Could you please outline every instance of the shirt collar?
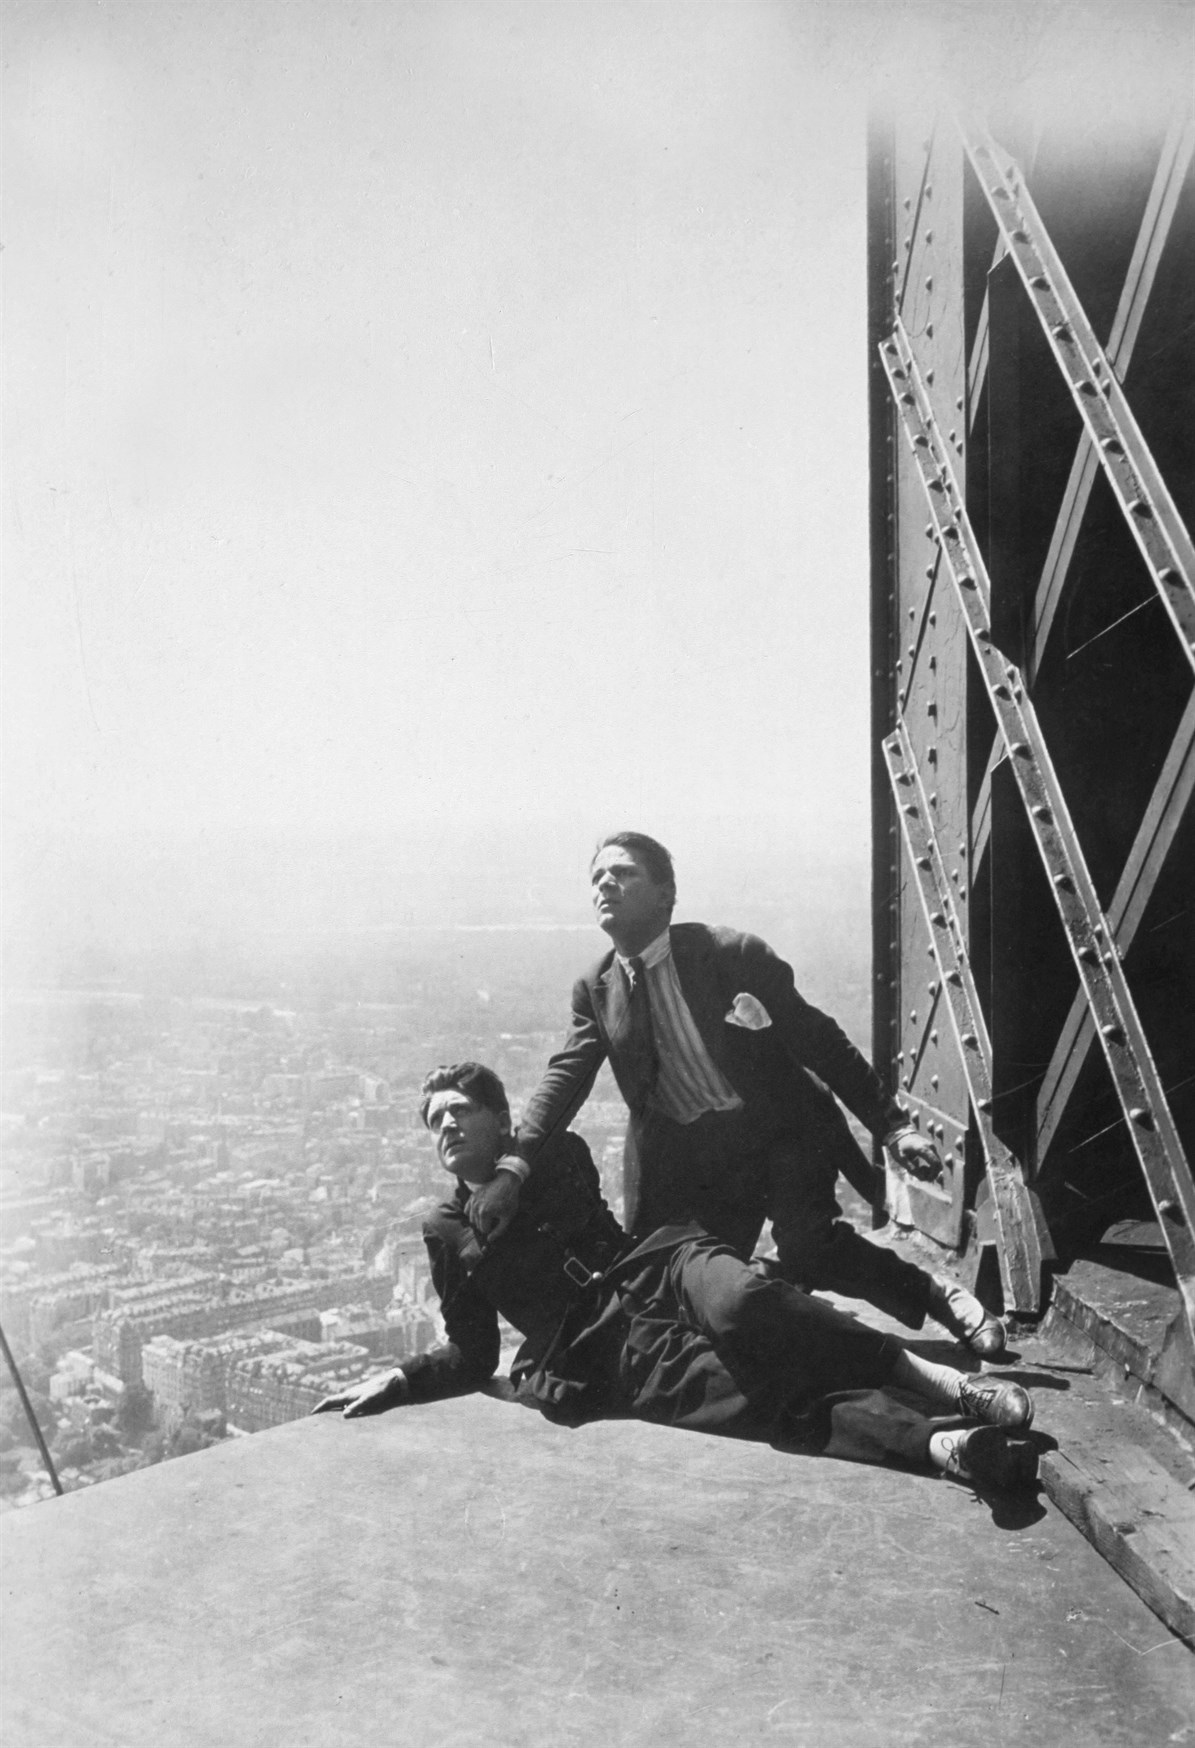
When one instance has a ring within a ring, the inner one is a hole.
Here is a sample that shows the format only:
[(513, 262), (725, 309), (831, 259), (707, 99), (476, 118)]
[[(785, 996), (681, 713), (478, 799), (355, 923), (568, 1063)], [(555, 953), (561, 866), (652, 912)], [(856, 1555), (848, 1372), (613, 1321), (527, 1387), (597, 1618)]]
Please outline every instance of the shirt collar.
[(626, 972), (632, 956), (641, 959), (645, 969), (649, 970), (671, 956), (670, 935), (670, 925), (666, 925), (663, 931), (638, 955), (626, 956), (616, 953), (619, 962)]

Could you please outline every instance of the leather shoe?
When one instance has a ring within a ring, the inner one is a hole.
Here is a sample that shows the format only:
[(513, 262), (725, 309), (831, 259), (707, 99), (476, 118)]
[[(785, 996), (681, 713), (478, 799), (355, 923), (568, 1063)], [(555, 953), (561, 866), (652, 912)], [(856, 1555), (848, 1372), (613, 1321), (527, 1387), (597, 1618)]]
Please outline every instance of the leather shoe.
[(984, 1358), (992, 1358), (1003, 1352), (1006, 1344), (1006, 1332), (1002, 1323), (988, 1312), (978, 1299), (959, 1284), (933, 1276), (928, 1312), (931, 1317), (973, 1352)]
[(959, 1406), (963, 1415), (994, 1427), (1023, 1429), (1031, 1426), (1034, 1414), (1034, 1405), (1027, 1391), (1018, 1384), (982, 1376), (964, 1378), (959, 1388)]
[(1010, 1491), (1033, 1486), (1038, 1479), (1038, 1452), (1029, 1440), (1010, 1439), (1002, 1429), (994, 1426), (982, 1426), (961, 1431), (947, 1461), (944, 1473), (996, 1490)]

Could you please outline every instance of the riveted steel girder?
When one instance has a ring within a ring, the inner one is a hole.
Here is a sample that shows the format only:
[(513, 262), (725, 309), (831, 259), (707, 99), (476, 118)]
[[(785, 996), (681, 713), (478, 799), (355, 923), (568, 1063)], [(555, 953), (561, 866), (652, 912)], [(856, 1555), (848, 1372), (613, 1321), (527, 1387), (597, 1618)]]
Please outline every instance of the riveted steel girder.
[(1059, 367), (1157, 589), (1178, 632), (1190, 662), (1195, 666), (1195, 550), (1114, 372), (1089, 323), (1014, 160), (985, 130), (961, 121), (957, 124), (968, 156)]
[(992, 1077), (990, 1044), (965, 946), (965, 932), (956, 907), (932, 819), (933, 809), (917, 766), (912, 744), (903, 722), (883, 744), (906, 851), (913, 868), (933, 956), (950, 1015), (983, 1152), (999, 1240), (998, 1257), (1006, 1309), (1032, 1315), (1040, 1309), (1042, 1251), (1034, 1210), (1020, 1164), (992, 1129)]
[(1021, 672), (997, 648), (992, 639), (990, 581), (906, 333), (898, 319), (893, 335), (881, 343), (880, 354), (930, 511), (935, 537), (962, 612), (977, 667), (988, 695), (1082, 987), (1173, 1263), (1187, 1318), (1195, 1334), (1195, 1188), (1107, 920), (1104, 915)]

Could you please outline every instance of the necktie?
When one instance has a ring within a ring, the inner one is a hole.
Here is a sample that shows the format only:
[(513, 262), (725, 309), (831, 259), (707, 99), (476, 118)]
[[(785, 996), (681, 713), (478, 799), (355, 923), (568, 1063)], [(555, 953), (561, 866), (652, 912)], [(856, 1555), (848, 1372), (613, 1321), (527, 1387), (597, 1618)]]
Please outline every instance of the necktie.
[(628, 1025), (627, 1045), (638, 1085), (639, 1103), (645, 1103), (655, 1085), (659, 1065), (653, 1029), (647, 971), (642, 958), (635, 955), (627, 961), (628, 993), (627, 1021)]

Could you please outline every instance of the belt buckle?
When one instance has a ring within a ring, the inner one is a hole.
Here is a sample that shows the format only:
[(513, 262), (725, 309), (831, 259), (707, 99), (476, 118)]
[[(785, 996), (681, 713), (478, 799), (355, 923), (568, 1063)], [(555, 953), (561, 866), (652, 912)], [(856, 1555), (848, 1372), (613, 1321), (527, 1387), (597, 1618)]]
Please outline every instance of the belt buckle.
[(575, 1285), (584, 1288), (589, 1286), (597, 1277), (575, 1256), (568, 1256), (563, 1265), (564, 1272)]

